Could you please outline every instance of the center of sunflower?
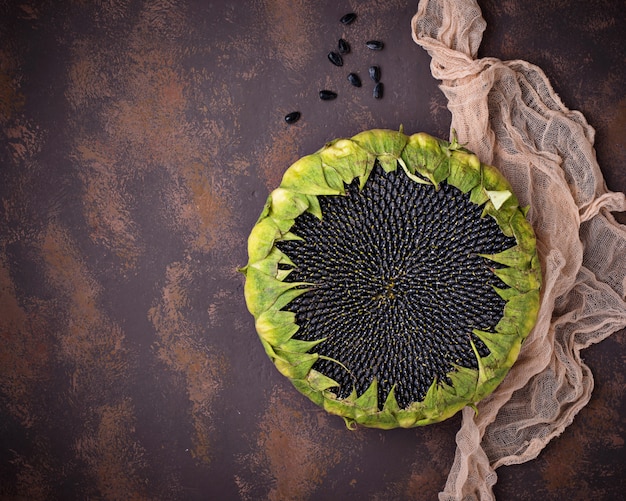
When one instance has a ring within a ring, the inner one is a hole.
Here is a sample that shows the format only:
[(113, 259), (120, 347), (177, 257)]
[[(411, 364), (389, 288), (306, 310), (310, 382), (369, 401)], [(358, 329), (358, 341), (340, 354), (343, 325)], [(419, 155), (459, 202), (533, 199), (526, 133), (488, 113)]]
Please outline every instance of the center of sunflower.
[(384, 302), (388, 300), (392, 300), (395, 298), (396, 294), (400, 293), (400, 289), (396, 286), (397, 278), (380, 277), (380, 288), (378, 292), (371, 298), (375, 301), (380, 301)]
[(443, 182), (438, 189), (414, 182), (400, 169), (387, 174), (377, 164), (361, 191), (356, 180), (346, 188), (346, 196), (319, 196), (322, 220), (307, 212), (299, 216), (290, 230), (302, 239), (277, 242), (278, 246), (296, 265), (285, 281), (314, 283), (310, 290), (290, 302), (284, 309), (294, 312), (299, 329), (294, 338), (310, 341), (324, 339), (314, 349), (321, 357), (313, 368), (340, 383), (335, 390), (339, 398), (345, 398), (355, 389), (360, 396), (376, 377), (378, 382), (379, 406), (383, 405), (392, 387), (399, 405), (403, 408), (424, 398), (433, 381), (445, 381), (455, 365), (477, 369), (477, 362), (470, 338), (483, 358), (490, 352), (472, 332), (473, 328), (491, 332), (502, 316), (505, 302), (494, 291), (493, 286), (505, 287), (491, 271), (486, 261), (477, 255), (497, 253), (515, 244), (514, 239), (503, 235), (494, 219), (481, 216), (482, 208), (470, 202), (469, 196)]
[(383, 299), (394, 299), (395, 295), (393, 290), (394, 282), (392, 281), (386, 285), (383, 294), (382, 294), (376, 297), (378, 298)]

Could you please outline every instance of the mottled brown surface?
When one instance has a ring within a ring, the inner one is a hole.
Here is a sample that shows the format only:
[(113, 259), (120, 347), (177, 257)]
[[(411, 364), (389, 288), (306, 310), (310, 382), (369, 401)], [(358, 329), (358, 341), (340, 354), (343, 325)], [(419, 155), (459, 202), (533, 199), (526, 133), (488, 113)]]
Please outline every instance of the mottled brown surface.
[[(459, 417), (421, 430), (347, 430), (341, 420), (325, 414), (293, 389), (266, 358), (242, 299), (243, 278), (235, 270), (246, 262), (245, 241), (267, 195), (290, 163), (335, 138), (378, 126), (447, 137), (450, 117), (443, 97), (429, 73), (429, 56), (412, 41), (409, 24), (418, 2), (372, 0), (361, 2), (297, 0), (214, 1), (6, 1), (0, 5), (0, 499), (372, 499), (436, 499), (452, 462)], [(537, 2), (486, 0), (481, 2), (488, 25), (480, 55), (525, 59), (543, 67), (567, 106), (582, 111), (596, 130), (597, 155), (610, 189), (626, 191), (626, 43), (626, 16), (621, 2), (606, 0)], [(500, 469), (496, 493), (503, 500), (618, 499), (625, 490), (624, 444), (626, 423), (624, 360), (626, 335), (623, 331), (584, 352), (597, 380), (592, 400), (571, 426), (533, 462)], [(354, 47), (343, 68), (333, 67), (325, 57), (343, 35)], [(380, 63), (386, 97), (373, 100), (367, 66)], [(386, 42), (384, 51), (372, 54), (362, 44), (372, 37)], [(335, 102), (321, 102), (316, 93), (330, 87), (340, 94)], [(353, 25), (343, 28), (337, 20), (352, 9), (360, 15)], [(345, 78), (353, 70), (360, 73), (365, 86), (355, 90)], [(287, 127), (282, 116), (296, 109), (302, 112), (300, 123)]]

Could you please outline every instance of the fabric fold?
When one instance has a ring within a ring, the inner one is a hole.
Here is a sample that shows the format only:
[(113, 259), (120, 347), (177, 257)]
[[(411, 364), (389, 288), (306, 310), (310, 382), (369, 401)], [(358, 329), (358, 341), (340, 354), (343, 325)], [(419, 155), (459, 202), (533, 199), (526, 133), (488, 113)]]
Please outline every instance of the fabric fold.
[(486, 24), (476, 0), (421, 0), (411, 24), (413, 39), (431, 55), (431, 72), (447, 99), (452, 118), (451, 125), (460, 143), (478, 155), (482, 161), (497, 166), (510, 181), (521, 203), (530, 207), (528, 216), (536, 232), (544, 279), (539, 319), (508, 376), (493, 394), (478, 404), (478, 413), (465, 409), (457, 440), (457, 452), (441, 500), (494, 499), (495, 469), (503, 465), (522, 463), (536, 457), (550, 440), (562, 433), (589, 400), (593, 387), (593, 375), (580, 356), (581, 350), (626, 327), (626, 305), (625, 300), (626, 266), (620, 256), (626, 255), (626, 228), (615, 221), (610, 211), (626, 211), (626, 196), (607, 190), (593, 147), (595, 132), (580, 112), (570, 110), (563, 104), (540, 68), (523, 60), (504, 61), (491, 57), (476, 59)]

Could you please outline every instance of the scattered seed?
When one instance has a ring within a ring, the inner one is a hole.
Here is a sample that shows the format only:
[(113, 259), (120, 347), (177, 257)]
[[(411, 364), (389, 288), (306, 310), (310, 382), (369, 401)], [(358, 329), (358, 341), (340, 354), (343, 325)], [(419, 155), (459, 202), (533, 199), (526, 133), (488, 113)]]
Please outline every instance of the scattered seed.
[(374, 40), (366, 41), (366, 45), (369, 49), (378, 51), (382, 50), (384, 46), (384, 42)]
[(375, 86), (373, 90), (373, 97), (377, 99), (381, 99), (383, 96), (383, 92), (384, 88), (382, 82), (378, 82)]
[(341, 23), (345, 25), (348, 25), (355, 21), (357, 17), (356, 13), (349, 13), (340, 18), (340, 23)]
[(329, 90), (320, 90), (319, 95), (320, 99), (325, 100), (333, 100), (337, 97), (337, 93), (334, 92)]
[(380, 67), (378, 66), (373, 66), (369, 67), (369, 75), (372, 80), (377, 84), (380, 80), (381, 73), (380, 71)]
[(343, 60), (340, 54), (331, 51), (328, 55), (328, 59), (335, 65), (340, 67), (343, 66)]
[(293, 124), (297, 122), (300, 118), (301, 117), (301, 113), (297, 111), (295, 111), (288, 113), (284, 118), (285, 122), (289, 124)]
[(345, 39), (341, 38), (338, 42), (338, 49), (340, 54), (349, 54), (351, 49), (349, 44)]
[(360, 77), (355, 73), (351, 73), (347, 76), (349, 83), (356, 87), (361, 87), (362, 83)]

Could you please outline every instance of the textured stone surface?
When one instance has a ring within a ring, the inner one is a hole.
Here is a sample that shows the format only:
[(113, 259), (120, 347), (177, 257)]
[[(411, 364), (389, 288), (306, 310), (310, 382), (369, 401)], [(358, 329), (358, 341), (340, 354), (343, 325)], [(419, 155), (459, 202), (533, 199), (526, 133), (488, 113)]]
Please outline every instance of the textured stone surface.
[[(418, 2), (391, 1), (341, 2), (302, 0), (206, 1), (36, 1), (0, 2), (0, 495), (2, 499), (400, 499), (436, 499), (452, 462), (459, 417), (422, 430), (347, 430), (340, 419), (327, 415), (295, 391), (266, 358), (243, 300), (243, 279), (235, 269), (246, 262), (245, 241), (267, 195), (289, 164), (332, 139), (376, 127), (423, 131), (446, 138), (450, 121), (444, 98), (429, 72), (429, 56), (411, 40), (410, 21)], [(582, 111), (596, 130), (597, 154), (609, 188), (626, 192), (626, 77), (625, 14), (620, 2), (609, 0), (538, 2), (484, 0), (481, 4), (488, 25), (480, 55), (525, 59), (542, 67), (568, 107)], [(503, 499), (618, 499), (625, 487), (624, 444), (626, 429), (623, 364), (626, 336), (622, 331), (584, 353), (597, 378), (594, 396), (572, 425), (533, 462), (500, 470), (496, 493)], [(385, 98), (376, 101), (366, 69), (375, 63), (381, 67)], [(340, 69), (326, 59), (342, 36), (352, 45)], [(338, 18), (354, 9), (359, 17), (353, 24), (343, 27)], [(283, 116), (297, 109), (303, 115), (295, 125), (286, 125)], [(338, 99), (326, 102), (317, 96), (320, 89), (336, 90)], [(352, 87), (345, 76), (352, 71), (361, 75), (363, 87)], [(384, 40), (382, 52), (367, 50), (365, 40)]]

